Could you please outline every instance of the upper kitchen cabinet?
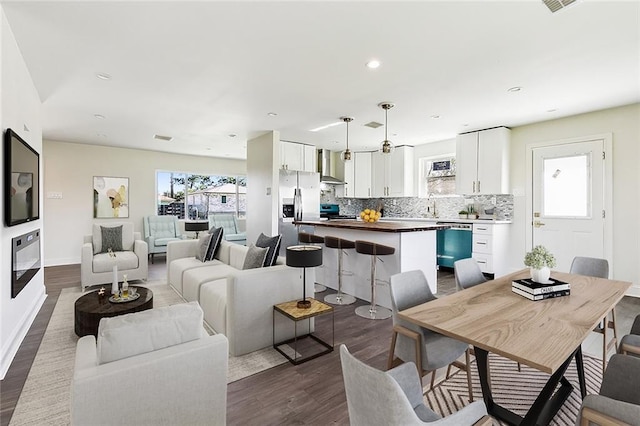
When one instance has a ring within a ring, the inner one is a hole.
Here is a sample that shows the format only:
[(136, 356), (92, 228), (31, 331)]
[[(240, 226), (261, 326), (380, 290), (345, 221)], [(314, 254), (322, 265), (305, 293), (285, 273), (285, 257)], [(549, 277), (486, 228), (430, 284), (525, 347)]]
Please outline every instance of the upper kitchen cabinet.
[(457, 135), (456, 141), (456, 160), (457, 164), (456, 179), (456, 191), (460, 194), (509, 194), (509, 163), (510, 129), (503, 127), (491, 129)]
[(338, 172), (336, 176), (344, 181), (344, 185), (341, 185), (336, 188), (336, 195), (346, 198), (367, 198), (371, 197), (371, 170), (372, 152), (352, 152), (352, 161), (345, 162), (339, 161), (341, 167), (337, 167)]
[(394, 148), (391, 153), (387, 154), (376, 152), (372, 154), (372, 197), (402, 197), (415, 196), (414, 189), (414, 158), (412, 146), (402, 146)]
[(315, 172), (317, 165), (317, 154), (315, 146), (281, 141), (280, 146), (281, 162), (280, 169)]
[(355, 160), (344, 162), (340, 161), (339, 165), (336, 168), (337, 175), (336, 177), (340, 179), (344, 182), (344, 185), (340, 185), (336, 187), (336, 196), (347, 198), (354, 198), (355, 180), (354, 169), (355, 171)]
[(354, 152), (354, 177), (353, 196), (356, 198), (368, 198), (372, 196), (372, 152)]

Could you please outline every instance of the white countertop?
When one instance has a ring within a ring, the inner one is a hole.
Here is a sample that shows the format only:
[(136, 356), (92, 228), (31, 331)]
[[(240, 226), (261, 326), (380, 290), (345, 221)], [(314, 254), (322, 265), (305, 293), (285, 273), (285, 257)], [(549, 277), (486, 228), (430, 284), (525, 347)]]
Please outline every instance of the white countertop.
[(470, 219), (448, 218), (417, 218), (395, 217), (385, 217), (380, 218), (380, 221), (408, 221), (431, 222), (437, 222), (460, 223), (474, 223), (497, 224), (510, 224), (513, 222), (510, 220), (480, 219)]

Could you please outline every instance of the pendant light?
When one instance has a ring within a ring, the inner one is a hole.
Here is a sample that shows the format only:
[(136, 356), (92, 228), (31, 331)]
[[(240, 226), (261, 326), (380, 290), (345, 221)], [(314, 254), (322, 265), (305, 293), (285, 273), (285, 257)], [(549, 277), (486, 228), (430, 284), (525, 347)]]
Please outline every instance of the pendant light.
[(340, 157), (343, 162), (348, 162), (352, 160), (352, 154), (350, 150), (349, 149), (349, 143), (348, 145), (349, 137), (349, 123), (354, 120), (352, 119), (354, 118), (344, 116), (339, 118), (346, 123), (346, 149), (341, 153)]
[(387, 113), (389, 109), (393, 108), (395, 105), (390, 102), (383, 102), (377, 105), (385, 110), (385, 138), (381, 144), (380, 151), (384, 154), (390, 154), (395, 147), (394, 146), (391, 141), (389, 141), (387, 136), (388, 128)]

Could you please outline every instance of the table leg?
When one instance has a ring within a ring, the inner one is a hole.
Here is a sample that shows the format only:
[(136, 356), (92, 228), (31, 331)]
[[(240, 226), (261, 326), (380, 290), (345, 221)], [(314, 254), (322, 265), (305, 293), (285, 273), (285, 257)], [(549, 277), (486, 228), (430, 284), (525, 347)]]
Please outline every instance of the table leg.
[[(489, 368), (488, 352), (478, 347), (474, 347), (480, 382), (487, 411), (490, 415), (511, 425), (525, 425), (548, 424), (569, 396), (573, 388), (563, 374), (575, 356), (577, 361), (580, 357), (578, 368), (580, 374), (582, 363), (582, 356), (580, 347), (553, 373), (547, 382), (524, 418), (501, 406), (494, 402), (489, 379), (490, 375)], [(558, 388), (554, 395), (557, 386)]]
[(587, 394), (585, 379), (584, 370), (584, 366), (581, 348), (581, 346), (579, 346), (575, 354), (576, 365), (579, 382), (581, 395), (583, 400)]

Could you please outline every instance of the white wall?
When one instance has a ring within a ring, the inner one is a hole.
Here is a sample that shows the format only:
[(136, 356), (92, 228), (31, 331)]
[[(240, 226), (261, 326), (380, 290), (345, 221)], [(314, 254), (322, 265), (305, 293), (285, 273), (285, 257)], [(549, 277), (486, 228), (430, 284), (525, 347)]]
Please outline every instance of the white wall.
[[(4, 216), (0, 230), (0, 378), (4, 378), (13, 358), (46, 297), (44, 283), (44, 270), (40, 270), (16, 298), (11, 299), (12, 238), (38, 228), (43, 228), (42, 219), (10, 227), (4, 226)], [(0, 123), (3, 131), (11, 127), (37, 152), (42, 153), (42, 139), (40, 111), (40, 100), (5, 16), (4, 11), (0, 5), (0, 91), (1, 95), (0, 110)], [(44, 229), (41, 233), (41, 244), (46, 241)], [(3, 174), (0, 174), (0, 188), (4, 188)], [(3, 150), (0, 150), (0, 164), (4, 161)], [(40, 176), (40, 188), (42, 188), (43, 176), (41, 171)], [(4, 211), (3, 199), (0, 203), (0, 210)], [(42, 190), (39, 203), (42, 207)], [(40, 215), (41, 219), (44, 211), (41, 207)], [(40, 159), (42, 171), (42, 154)]]
[[(246, 175), (246, 162), (242, 160), (235, 160), (172, 154), (150, 151), (70, 143), (45, 140), (43, 148), (44, 165), (44, 227), (47, 231), (47, 238), (44, 248), (44, 257), (46, 266), (79, 263), (83, 236), (91, 233), (92, 224), (117, 221), (128, 221), (133, 223), (136, 231), (143, 231), (143, 216), (156, 215), (156, 171), (175, 171), (205, 174), (238, 175)], [(129, 219), (93, 219), (93, 176), (129, 177)], [(62, 192), (62, 199), (51, 199), (46, 197), (49, 192)]]
[(607, 133), (613, 133), (613, 214), (607, 218), (613, 223), (613, 269), (611, 273), (613, 278), (632, 282), (634, 286), (631, 293), (640, 297), (640, 221), (637, 216), (640, 209), (640, 166), (640, 104), (625, 106), (512, 128), (511, 141), (511, 189), (514, 194), (514, 218), (511, 235), (510, 265), (514, 268), (521, 268), (524, 255), (529, 248), (525, 247), (525, 234), (529, 225), (525, 222), (526, 212), (525, 187), (527, 179), (525, 163), (526, 145), (531, 143), (553, 141)]
[(278, 216), (279, 169), (280, 159), (280, 135), (278, 131), (274, 131), (247, 141), (247, 245), (256, 241), (261, 232), (268, 236), (277, 235), (278, 231)]

